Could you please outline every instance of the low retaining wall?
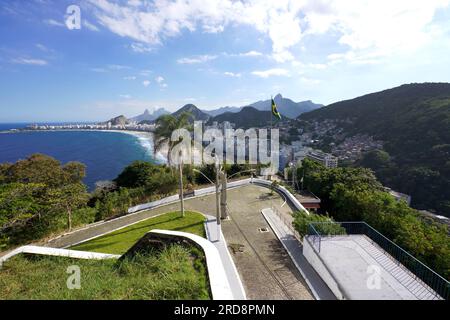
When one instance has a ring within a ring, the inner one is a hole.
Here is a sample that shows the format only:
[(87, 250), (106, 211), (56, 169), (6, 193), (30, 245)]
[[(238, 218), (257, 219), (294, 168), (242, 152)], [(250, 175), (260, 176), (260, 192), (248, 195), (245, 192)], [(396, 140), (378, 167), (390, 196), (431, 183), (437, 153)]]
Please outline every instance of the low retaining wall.
[[(163, 205), (170, 204), (174, 202), (179, 201), (179, 195), (174, 195), (169, 197), (155, 201), (135, 206), (128, 209), (128, 213), (134, 213), (139, 211), (152, 209)], [(213, 187), (208, 187), (196, 190), (194, 190), (194, 197), (207, 195), (212, 194), (216, 192), (215, 186), (211, 186)], [(252, 179), (247, 179), (235, 181), (228, 183), (228, 189), (242, 186), (250, 184), (252, 181)]]
[(64, 257), (68, 258), (81, 259), (92, 259), (97, 260), (112, 259), (116, 259), (120, 258), (120, 255), (107, 254), (101, 253), (80, 251), (52, 248), (47, 247), (31, 246), (23, 246), (14, 250), (0, 258), (0, 269), (4, 262), (17, 255), (22, 254), (31, 254), (53, 256)]
[[(278, 185), (277, 190), (283, 194), (298, 211), (303, 211), (309, 214), (308, 210), (306, 210), (296, 197), (288, 190), (284, 187), (283, 186), (279, 186)], [(253, 179), (253, 183), (267, 187), (271, 187), (272, 183), (271, 181), (262, 179)]]
[[(175, 195), (163, 199), (139, 205), (132, 207), (128, 209), (128, 213), (134, 213), (139, 211), (152, 209), (157, 207), (179, 201), (179, 195)], [(268, 180), (262, 179), (256, 179), (250, 178), (247, 179), (235, 181), (228, 183), (228, 189), (239, 187), (250, 184), (255, 184), (270, 188), (271, 188), (272, 182)], [(295, 196), (290, 193), (286, 188), (282, 186), (278, 186), (277, 190), (283, 194), (297, 210), (302, 211), (309, 213), (298, 200)], [(194, 197), (207, 195), (212, 194), (216, 192), (215, 186), (199, 189), (194, 191)]]

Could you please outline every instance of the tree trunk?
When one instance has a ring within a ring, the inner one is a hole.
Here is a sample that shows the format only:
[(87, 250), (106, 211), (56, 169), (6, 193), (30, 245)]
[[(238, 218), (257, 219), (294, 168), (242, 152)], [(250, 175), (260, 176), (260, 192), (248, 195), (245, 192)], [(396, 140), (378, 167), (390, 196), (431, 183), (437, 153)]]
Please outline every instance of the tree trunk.
[(182, 217), (186, 216), (185, 215), (184, 204), (184, 200), (183, 181), (183, 167), (181, 159), (180, 158), (179, 171), (179, 180), (180, 196), (180, 200)]
[(72, 229), (72, 213), (70, 208), (68, 206), (67, 210), (68, 214), (68, 225), (69, 233)]

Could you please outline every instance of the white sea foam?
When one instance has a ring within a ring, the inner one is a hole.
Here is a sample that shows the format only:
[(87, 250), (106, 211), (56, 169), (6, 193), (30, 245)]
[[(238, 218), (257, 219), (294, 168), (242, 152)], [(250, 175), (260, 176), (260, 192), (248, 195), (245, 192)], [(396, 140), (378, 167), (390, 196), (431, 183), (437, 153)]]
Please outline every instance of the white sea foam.
[(127, 131), (123, 131), (121, 132), (126, 133), (134, 136), (137, 137), (138, 141), (148, 154), (149, 155), (159, 162), (164, 163), (168, 162), (167, 161), (166, 157), (160, 152), (159, 152), (155, 154), (154, 151), (154, 141), (153, 134), (148, 132), (139, 132)]

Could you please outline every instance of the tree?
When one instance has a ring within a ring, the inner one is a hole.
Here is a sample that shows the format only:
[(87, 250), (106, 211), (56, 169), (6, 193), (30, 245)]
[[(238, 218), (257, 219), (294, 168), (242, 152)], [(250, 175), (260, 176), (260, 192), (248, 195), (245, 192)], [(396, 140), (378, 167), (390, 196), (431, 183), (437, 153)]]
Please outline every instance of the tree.
[(60, 188), (51, 189), (48, 194), (51, 207), (55, 210), (65, 210), (67, 214), (67, 224), (69, 232), (72, 230), (72, 214), (74, 210), (79, 208), (86, 204), (89, 198), (89, 195), (86, 190), (86, 186), (80, 183), (72, 183), (64, 186)]
[(157, 171), (159, 170), (159, 166), (157, 166), (148, 162), (142, 161), (135, 161), (124, 169), (114, 181), (116, 182), (118, 187), (133, 188), (144, 187), (147, 183), (148, 179)]
[[(190, 127), (189, 123), (189, 119), (191, 115), (185, 112), (176, 117), (172, 115), (164, 115), (160, 117), (156, 120), (156, 128), (154, 134), (154, 144), (155, 152), (161, 151), (164, 147), (164, 146), (168, 146), (167, 153), (167, 158), (169, 166), (173, 165), (172, 164), (172, 158), (171, 154), (174, 147), (181, 143), (181, 140), (176, 141), (172, 141), (171, 137), (173, 132), (178, 129), (186, 128)], [(181, 211), (183, 218), (185, 214), (184, 208), (183, 173), (183, 165), (180, 159), (179, 168), (179, 190)]]
[(46, 210), (45, 200), (42, 202), (43, 184), (39, 184), (31, 183), (27, 184), (19, 183), (13, 183), (9, 184), (0, 185), (0, 232), (5, 229), (19, 225), (24, 225), (31, 219), (35, 217), (40, 217)]

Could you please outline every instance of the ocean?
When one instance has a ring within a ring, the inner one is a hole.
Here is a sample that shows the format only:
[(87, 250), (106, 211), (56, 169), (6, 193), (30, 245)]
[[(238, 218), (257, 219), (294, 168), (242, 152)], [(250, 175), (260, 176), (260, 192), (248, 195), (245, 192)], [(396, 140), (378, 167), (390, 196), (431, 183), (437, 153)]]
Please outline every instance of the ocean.
[[(95, 188), (95, 182), (105, 180), (113, 180), (128, 165), (136, 160), (141, 160), (159, 163), (163, 161), (160, 157), (155, 157), (153, 153), (153, 143), (150, 135), (146, 133), (131, 134), (119, 132), (91, 131), (35, 131), (37, 132), (0, 133), (0, 163), (7, 162), (15, 162), (19, 159), (23, 159), (34, 153), (42, 153), (54, 157), (63, 164), (72, 161), (78, 161), (83, 163), (87, 166), (86, 171), (85, 183), (91, 191)], [(6, 130), (17, 128), (23, 128), (29, 124), (0, 124), (0, 132)]]

